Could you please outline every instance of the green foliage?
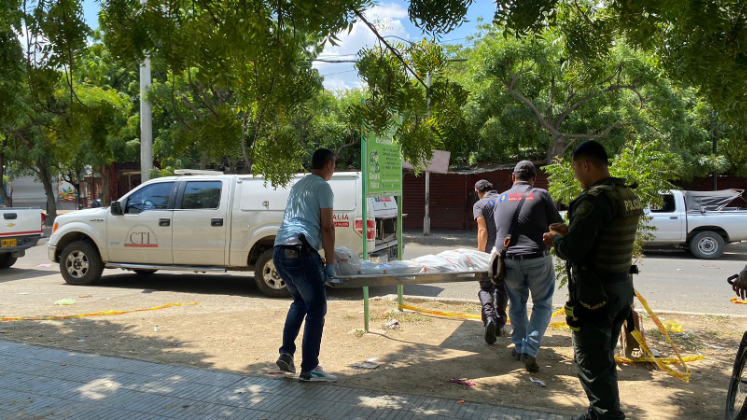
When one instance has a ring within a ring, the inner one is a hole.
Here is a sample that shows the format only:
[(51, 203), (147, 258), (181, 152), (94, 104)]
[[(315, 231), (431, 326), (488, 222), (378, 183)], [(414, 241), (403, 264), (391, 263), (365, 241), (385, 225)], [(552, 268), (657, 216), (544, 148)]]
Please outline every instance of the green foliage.
[(447, 33), (464, 23), (466, 19), (467, 8), (472, 4), (473, 0), (444, 0), (436, 2), (427, 0), (411, 0), (408, 10), (411, 19), (416, 26), (429, 33)]
[[(443, 148), (445, 144), (452, 144), (461, 141), (466, 126), (464, 108), (469, 97), (466, 89), (443, 74), (447, 59), (444, 49), (431, 41), (394, 46), (399, 50), (404, 50), (402, 54), (393, 52), (381, 45), (361, 51), (356, 66), (362, 79), (366, 82), (366, 102), (352, 110), (373, 134), (380, 134), (394, 127), (394, 115), (401, 117), (401, 124), (397, 124), (395, 138), (401, 144), (403, 158), (410, 162), (422, 162), (432, 157), (432, 149)], [(427, 81), (429, 77), (433, 80), (429, 87)]]
[(497, 2), (496, 22), (508, 33), (520, 36), (545, 31), (548, 26), (556, 27), (569, 37), (569, 43), (577, 47), (572, 49), (585, 59), (592, 60), (604, 55), (605, 50), (621, 39), (652, 54), (656, 58), (656, 65), (674, 80), (699, 89), (711, 106), (732, 121), (741, 121), (747, 107), (747, 92), (741, 88), (747, 81), (747, 67), (743, 58), (747, 55), (747, 12), (742, 1), (698, 0), (609, 0), (601, 2), (570, 0), (532, 0), (522, 1), (502, 0)]
[(150, 170), (149, 175), (150, 179), (153, 179), (163, 177), (173, 176), (175, 175), (173, 167), (168, 166), (162, 169), (156, 168)]
[[(667, 151), (660, 141), (655, 140), (650, 142), (638, 141), (627, 143), (610, 162), (610, 175), (625, 179), (627, 185), (635, 186), (635, 191), (644, 206), (660, 206), (662, 202), (660, 192), (676, 189), (670, 181), (676, 179), (676, 168), (679, 163), (675, 155)], [(544, 167), (550, 182), (548, 190), (555, 200), (566, 206), (582, 192), (582, 188), (579, 183), (575, 181), (570, 159), (566, 160), (558, 160), (553, 164)], [(651, 239), (651, 232), (654, 228), (648, 225), (651, 216), (644, 216), (639, 222), (634, 251), (634, 257), (640, 260), (643, 256), (643, 246), (646, 241)], [(565, 263), (556, 263), (556, 276), (561, 280), (561, 288), (566, 283)]]

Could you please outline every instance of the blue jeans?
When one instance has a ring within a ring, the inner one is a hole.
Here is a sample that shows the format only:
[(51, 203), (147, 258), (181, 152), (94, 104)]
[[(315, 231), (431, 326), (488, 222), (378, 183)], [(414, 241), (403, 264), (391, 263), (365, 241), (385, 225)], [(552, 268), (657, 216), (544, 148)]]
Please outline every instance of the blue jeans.
[(327, 302), (325, 286), (326, 277), (323, 271), (323, 263), (318, 253), (314, 252), (303, 253), (275, 246), (273, 254), (273, 261), (278, 274), (285, 282), (294, 300), (290, 307), (287, 315), (284, 329), (282, 346), (278, 352), (294, 355), (296, 351), (295, 342), (305, 318), (305, 326), (302, 343), (302, 355), (301, 372), (309, 372), (319, 365), (318, 359), (327, 309)]
[[(552, 300), (555, 287), (555, 275), (552, 257), (548, 256), (525, 260), (518, 260), (506, 259), (506, 288), (510, 303), (509, 309), (510, 321), (513, 328), (512, 340), (518, 353), (523, 353), (534, 357), (538, 354), (542, 339), (550, 322), (552, 311)], [(533, 306), (530, 320), (527, 315), (527, 302), (531, 292)]]

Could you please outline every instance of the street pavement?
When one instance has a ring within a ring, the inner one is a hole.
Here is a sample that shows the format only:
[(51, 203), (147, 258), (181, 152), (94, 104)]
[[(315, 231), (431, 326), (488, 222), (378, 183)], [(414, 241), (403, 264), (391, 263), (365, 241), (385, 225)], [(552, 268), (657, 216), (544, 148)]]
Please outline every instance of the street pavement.
[(240, 376), (234, 373), (175, 366), (71, 352), (0, 341), (0, 419), (109, 420), (269, 419), (286, 420), (319, 419), (400, 420), (421, 419), (564, 420), (569, 417), (561, 414), (402, 394), (396, 395), (347, 387), (335, 384), (303, 383), (297, 380), (279, 376), (271, 377)]
[[(728, 246), (725, 256), (716, 260), (696, 259), (687, 252), (675, 250), (649, 250), (640, 265), (641, 274), (634, 279), (636, 288), (656, 311), (679, 312), (718, 315), (747, 316), (747, 310), (744, 305), (735, 305), (729, 301), (733, 295), (731, 288), (726, 282), (727, 277), (742, 270), (747, 262), (747, 243)], [(234, 272), (227, 275), (182, 273), (178, 274), (162, 272), (150, 277), (159, 280), (155, 285), (135, 276), (121, 276), (127, 279), (109, 286), (130, 288), (159, 289), (177, 291), (224, 294), (239, 294), (260, 295), (253, 283), (252, 272)], [(476, 241), (476, 233), (461, 231), (435, 231), (427, 238), (417, 231), (407, 231), (404, 239), (406, 244), (404, 258), (408, 259), (456, 248), (474, 248)], [(405, 286), (405, 295), (466, 300), (477, 302), (478, 285), (470, 282)], [(39, 270), (39, 265), (49, 264), (45, 246), (38, 246), (27, 251), (26, 257), (19, 259), (15, 266), (6, 273), (0, 272), (0, 282), (7, 273), (22, 278), (21, 270), (33, 270), (34, 276), (45, 275), (53, 276), (63, 282), (56, 264)], [(357, 289), (341, 289), (328, 291), (329, 299), (362, 299), (362, 291)], [(370, 297), (396, 294), (396, 287), (370, 287)], [(567, 295), (567, 289), (556, 289), (553, 302), (556, 307), (564, 306)], [(123, 273), (119, 270), (105, 270), (104, 276)], [(246, 283), (230, 278), (237, 276), (252, 284), (248, 289)], [(207, 276), (215, 276), (206, 281)]]

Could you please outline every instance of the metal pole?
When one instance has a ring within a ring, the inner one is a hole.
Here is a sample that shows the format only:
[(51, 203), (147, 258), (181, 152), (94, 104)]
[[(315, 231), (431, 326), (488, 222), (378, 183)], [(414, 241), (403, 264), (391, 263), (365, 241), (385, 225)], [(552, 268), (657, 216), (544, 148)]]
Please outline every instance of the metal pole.
[[(425, 212), (423, 224), (423, 232), (424, 236), (429, 236), (431, 232), (430, 231), (429, 200), (430, 200), (430, 173), (426, 170), (425, 187)], [(432, 81), (431, 73), (428, 73), (426, 82), (428, 89), (430, 89)], [(427, 106), (428, 110), (427, 114), (430, 118), (430, 113), (429, 109), (430, 105), (430, 100), (431, 99), (427, 98)]]
[[(715, 158), (717, 151), (717, 139), (716, 134), (717, 126), (716, 115), (716, 111), (712, 111), (712, 122), (713, 126), (712, 133), (712, 147), (713, 155)], [(714, 167), (712, 175), (712, 186), (714, 191), (718, 190), (717, 185), (717, 173)]]
[[(397, 259), (401, 261), (403, 258), (403, 248), (404, 248), (402, 231), (403, 215), (403, 190), (401, 190), (398, 199), (397, 231), (397, 241), (398, 245), (397, 250)], [(398, 305), (400, 306), (404, 304), (403, 299), (403, 285), (398, 285)], [(403, 186), (403, 175), (401, 170), (400, 173), (400, 185)]]
[[(152, 127), (152, 110), (150, 102), (147, 99), (147, 94), (149, 90), (151, 81), (151, 68), (150, 57), (146, 55), (140, 67), (140, 115), (141, 137), (141, 183), (148, 181), (150, 171), (153, 167), (153, 150)], [(148, 0), (140, 0), (141, 5), (145, 6)]]
[[(362, 260), (368, 260), (367, 243), (367, 205), (368, 183), (368, 177), (367, 140), (363, 130), (365, 130), (362, 126), (361, 135), (361, 157), (362, 185), (361, 189), (362, 193), (361, 198), (362, 220)], [(364, 330), (367, 334), (369, 331), (369, 291), (367, 286), (363, 288), (364, 310)], [(361, 102), (364, 103), (365, 99)]]
[(425, 215), (423, 225), (423, 232), (424, 236), (430, 235), (430, 223), (429, 210), (430, 188), (430, 172), (426, 170), (425, 177)]

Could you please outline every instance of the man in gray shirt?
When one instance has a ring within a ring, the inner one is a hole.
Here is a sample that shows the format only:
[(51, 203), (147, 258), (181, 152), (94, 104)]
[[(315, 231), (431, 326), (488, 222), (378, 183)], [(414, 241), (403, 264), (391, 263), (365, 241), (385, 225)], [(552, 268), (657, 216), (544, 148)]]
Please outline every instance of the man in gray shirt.
[[(514, 344), (513, 357), (522, 361), (529, 372), (539, 372), (539, 366), (536, 361), (542, 338), (548, 326), (552, 312), (552, 299), (555, 287), (555, 275), (552, 257), (543, 241), (543, 234), (549, 230), (549, 224), (562, 222), (562, 218), (555, 207), (547, 190), (533, 188), (536, 178), (536, 169), (533, 163), (525, 160), (517, 164), (512, 175), (513, 187), (501, 194), (495, 207), (495, 223), (498, 228), (495, 245), (498, 250), (502, 249), (504, 241), (507, 235), (522, 197), (526, 194), (525, 202), (515, 223), (505, 261), (506, 271), (506, 287), (510, 303), (509, 313), (513, 329), (512, 340)], [(531, 320), (527, 315), (527, 303), (530, 293), (532, 297), (532, 309)]]
[[(497, 286), (489, 281), (480, 282), (480, 289), (478, 296), (482, 306), (482, 319), (484, 323), (485, 331), (484, 338), (487, 344), (494, 344), (497, 336), (503, 335), (503, 329), (507, 321), (506, 305), (508, 299), (504, 285)], [(499, 196), (498, 192), (493, 189), (493, 185), (485, 179), (481, 179), (475, 185), (475, 191), (479, 199), (473, 206), (473, 215), (478, 225), (478, 251), (490, 253), (494, 244), (497, 231), (494, 218), (494, 210)]]

